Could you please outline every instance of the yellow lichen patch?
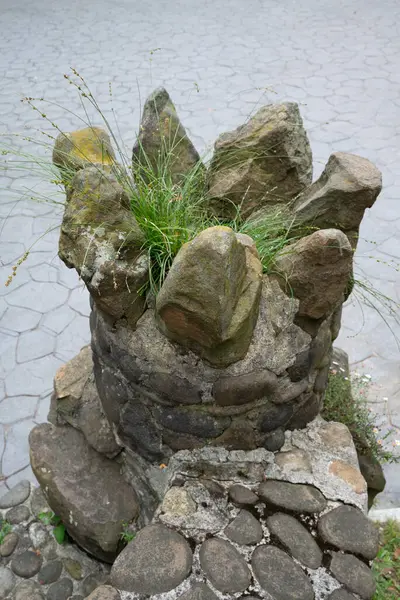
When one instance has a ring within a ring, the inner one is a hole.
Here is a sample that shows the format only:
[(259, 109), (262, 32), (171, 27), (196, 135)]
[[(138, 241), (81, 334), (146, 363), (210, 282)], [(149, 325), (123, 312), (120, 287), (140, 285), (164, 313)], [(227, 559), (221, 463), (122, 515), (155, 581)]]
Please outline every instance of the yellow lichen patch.
[(110, 147), (108, 137), (102, 129), (97, 127), (87, 128), (73, 132), (68, 135), (73, 144), (70, 155), (94, 164), (99, 163), (110, 165), (114, 162), (114, 154)]

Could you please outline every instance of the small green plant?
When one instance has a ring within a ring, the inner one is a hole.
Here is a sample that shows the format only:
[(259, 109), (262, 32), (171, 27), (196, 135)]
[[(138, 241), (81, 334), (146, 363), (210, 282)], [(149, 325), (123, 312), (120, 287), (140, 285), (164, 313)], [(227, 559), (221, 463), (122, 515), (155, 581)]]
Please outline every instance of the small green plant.
[(12, 526), (8, 521), (4, 520), (3, 520), (0, 525), (0, 546), (4, 541), (5, 537), (12, 531)]
[(384, 442), (393, 434), (391, 430), (381, 436), (379, 429), (374, 422), (374, 415), (367, 405), (367, 389), (370, 382), (369, 377), (353, 374), (352, 378), (347, 377), (341, 373), (334, 370), (329, 373), (327, 389), (324, 400), (324, 405), (321, 415), (325, 420), (343, 423), (348, 427), (352, 435), (356, 449), (361, 454), (371, 455), (381, 463), (387, 462), (391, 463), (400, 461), (400, 457), (386, 448)]
[(126, 522), (122, 522), (122, 531), (120, 535), (120, 539), (126, 544), (130, 542), (135, 538), (136, 534), (135, 532), (130, 529), (130, 524)]
[(47, 512), (42, 512), (37, 515), (40, 521), (44, 524), (48, 526), (50, 525), (53, 526), (53, 534), (57, 542), (61, 545), (65, 541), (66, 533), (65, 525), (62, 523), (61, 518), (51, 511), (45, 511)]
[(381, 540), (379, 552), (373, 564), (373, 571), (376, 582), (376, 591), (373, 600), (397, 600), (400, 596), (400, 523), (396, 521), (389, 521), (382, 525), (376, 525), (379, 527)]

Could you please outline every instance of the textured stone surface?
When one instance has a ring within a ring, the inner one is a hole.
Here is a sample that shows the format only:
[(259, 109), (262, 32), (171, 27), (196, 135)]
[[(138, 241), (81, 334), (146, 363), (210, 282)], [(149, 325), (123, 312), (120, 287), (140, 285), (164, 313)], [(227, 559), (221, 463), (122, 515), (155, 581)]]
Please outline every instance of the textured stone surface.
[(58, 560), (47, 563), (48, 564), (44, 565), (38, 574), (38, 580), (41, 585), (45, 584), (49, 584), (53, 583), (58, 580), (61, 574), (63, 567), (63, 563)]
[(260, 545), (253, 553), (251, 562), (254, 573), (263, 590), (270, 594), (275, 600), (314, 600), (314, 592), (310, 581), (299, 566), (283, 551), (272, 546)]
[(190, 571), (193, 559), (189, 545), (180, 534), (161, 525), (150, 525), (141, 530), (121, 553), (113, 565), (111, 573), (111, 583), (119, 589), (144, 594), (160, 594), (171, 590), (176, 587), (186, 578)]
[(217, 366), (226, 366), (244, 357), (248, 349), (258, 315), (262, 276), (262, 267), (258, 258), (244, 248), (230, 228), (217, 226), (206, 229), (180, 249), (174, 261), (156, 300), (156, 309), (162, 331), (172, 339), (195, 351)]
[(14, 551), (18, 543), (19, 538), (17, 534), (14, 532), (12, 532), (5, 536), (5, 537), (1, 545), (0, 546), (0, 556), (5, 557), (7, 557), (11, 555)]
[(6, 516), (6, 520), (12, 524), (16, 524), (21, 523), (28, 520), (30, 516), (30, 512), (28, 506), (17, 506), (7, 511)]
[(235, 484), (229, 488), (229, 499), (235, 504), (241, 506), (252, 505), (256, 504), (259, 500), (258, 496), (251, 490), (240, 484)]
[(73, 585), (70, 579), (66, 578), (62, 578), (57, 582), (52, 584), (49, 588), (47, 592), (46, 600), (67, 600), (71, 595), (73, 591)]
[(359, 509), (349, 506), (341, 506), (322, 516), (318, 524), (318, 531), (323, 540), (342, 550), (359, 554), (370, 560), (376, 557), (379, 545), (379, 535), (377, 529)]
[(241, 545), (250, 545), (259, 543), (261, 541), (263, 534), (260, 522), (249, 512), (245, 510), (241, 510), (237, 517), (234, 519), (224, 531), (225, 535), (232, 541)]
[(133, 162), (134, 170), (138, 169), (140, 174), (140, 166), (145, 167), (138, 177), (139, 181), (147, 175), (146, 171), (150, 168), (156, 173), (161, 169), (166, 169), (170, 174), (173, 182), (177, 184), (184, 181), (184, 178), (200, 163), (200, 157), (186, 133), (185, 129), (181, 123), (177, 114), (176, 109), (167, 91), (163, 88), (157, 88), (147, 99), (143, 109), (138, 138), (133, 149)]
[(357, 594), (364, 600), (370, 600), (374, 595), (376, 587), (375, 581), (370, 569), (362, 562), (355, 557), (347, 554), (334, 553), (330, 565), (330, 570), (339, 582), (345, 585), (348, 590)]
[(23, 480), (16, 484), (11, 490), (7, 491), (4, 495), (0, 497), (0, 508), (4, 509), (11, 507), (16, 506), (22, 503), (29, 497), (30, 491), (30, 484), (28, 480)]
[(39, 585), (32, 581), (22, 581), (15, 587), (15, 600), (44, 600), (44, 596)]
[(32, 468), (45, 492), (51, 508), (64, 522), (69, 533), (88, 551), (103, 560), (111, 561), (115, 558), (123, 521), (129, 522), (137, 517), (139, 508), (136, 495), (132, 488), (125, 483), (120, 474), (119, 465), (97, 453), (86, 443), (82, 434), (70, 427), (62, 427), (56, 428), (49, 424), (43, 424), (35, 428), (30, 435), (30, 448)]
[(366, 482), (359, 470), (343, 461), (339, 460), (334, 460), (329, 467), (329, 473), (330, 473), (340, 478), (348, 484), (356, 493), (360, 494), (365, 492), (367, 488)]
[(0, 566), (0, 592), (2, 598), (6, 598), (8, 593), (12, 590), (14, 586), (15, 578), (12, 572), (8, 569), (4, 567)]
[(191, 514), (196, 511), (196, 504), (191, 497), (188, 491), (182, 488), (177, 487), (173, 487), (168, 490), (164, 497), (161, 508), (164, 512), (182, 516)]
[(232, 216), (239, 206), (244, 216), (248, 216), (251, 212), (264, 206), (280, 204), (291, 199), (312, 182), (312, 156), (307, 136), (304, 130), (298, 106), (294, 103), (268, 105), (263, 107), (243, 125), (234, 131), (222, 134), (217, 140), (208, 178), (210, 203), (213, 213), (219, 216)]
[(90, 127), (69, 133), (60, 133), (56, 139), (53, 152), (53, 161), (56, 165), (69, 170), (77, 170), (85, 168), (90, 164), (108, 165), (112, 165), (115, 159), (115, 156), (108, 133), (99, 127)]
[(215, 588), (221, 592), (226, 593), (235, 593), (243, 591), (247, 588), (251, 580), (251, 575), (248, 567), (242, 556), (239, 553), (229, 542), (218, 538), (210, 538), (203, 543), (200, 549), (200, 562), (203, 570)]
[(304, 565), (312, 569), (316, 569), (321, 566), (322, 560), (322, 552), (312, 535), (308, 531), (297, 519), (283, 513), (276, 513), (267, 519), (267, 525), (270, 533), (277, 537), (289, 552), (291, 556), (297, 559)]
[(179, 596), (179, 600), (217, 600), (218, 597), (214, 593), (206, 584), (202, 583), (194, 583), (187, 592)]
[(328, 596), (327, 600), (355, 600), (355, 596), (344, 589), (343, 588), (339, 588), (333, 592)]
[(314, 487), (309, 485), (288, 483), (281, 481), (269, 480), (260, 484), (258, 492), (261, 499), (269, 503), (281, 508), (300, 513), (320, 513), (326, 506), (326, 501), (322, 494)]
[(102, 585), (91, 593), (87, 600), (119, 600), (120, 596), (119, 591), (114, 588), (110, 586), (106, 585)]
[(288, 246), (277, 255), (274, 260), (274, 267), (279, 276), (278, 280), (281, 286), (289, 295), (293, 295), (300, 300), (299, 316), (309, 317), (315, 319), (319, 319), (331, 313), (342, 300), (351, 273), (353, 253), (349, 241), (344, 233), (336, 229), (328, 229), (315, 232)]
[(26, 551), (15, 556), (12, 561), (11, 564), (12, 571), (17, 575), (24, 578), (30, 578), (37, 574), (41, 567), (42, 563), (42, 559), (34, 552), (30, 551)]

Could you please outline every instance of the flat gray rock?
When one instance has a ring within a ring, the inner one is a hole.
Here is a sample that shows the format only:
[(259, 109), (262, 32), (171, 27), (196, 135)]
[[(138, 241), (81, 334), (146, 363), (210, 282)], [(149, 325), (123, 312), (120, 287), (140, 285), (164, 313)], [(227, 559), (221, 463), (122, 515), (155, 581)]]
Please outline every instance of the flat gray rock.
[(15, 589), (15, 600), (44, 600), (44, 596), (40, 587), (38, 584), (32, 581), (21, 581)]
[(322, 552), (312, 535), (309, 532), (298, 520), (293, 517), (283, 513), (276, 513), (267, 519), (267, 525), (271, 534), (277, 537), (280, 541), (290, 553), (292, 557), (297, 559), (306, 566), (312, 569), (316, 569), (321, 566), (322, 560)]
[(301, 568), (283, 551), (273, 546), (262, 545), (256, 548), (253, 554), (251, 562), (255, 576), (263, 590), (270, 594), (274, 600), (314, 600), (314, 592), (310, 581)]
[(358, 595), (364, 600), (371, 600), (375, 592), (376, 586), (374, 578), (370, 569), (361, 561), (350, 554), (333, 553), (332, 560), (330, 566), (330, 570), (334, 577), (350, 591)]
[(14, 557), (11, 563), (11, 568), (14, 573), (19, 576), (27, 579), (32, 577), (38, 573), (42, 565), (42, 561), (41, 557), (34, 552), (30, 551), (26, 551)]
[(318, 532), (321, 538), (326, 542), (342, 550), (358, 554), (370, 560), (374, 559), (377, 554), (379, 546), (379, 537), (378, 530), (359, 509), (351, 506), (342, 505), (322, 516), (318, 524)]
[(250, 545), (258, 543), (261, 541), (263, 534), (260, 522), (249, 512), (245, 510), (241, 510), (237, 517), (225, 528), (224, 533), (230, 540), (238, 544), (245, 545)]
[(252, 505), (256, 504), (259, 500), (258, 496), (254, 492), (242, 485), (238, 484), (233, 484), (229, 489), (228, 495), (230, 500), (235, 504), (241, 506)]
[(41, 585), (45, 585), (53, 583), (58, 580), (61, 574), (63, 567), (62, 561), (56, 560), (48, 563), (44, 566), (42, 568), (38, 574), (38, 581)]
[(11, 532), (4, 538), (3, 542), (0, 546), (0, 556), (5, 557), (7, 557), (11, 555), (14, 551), (18, 543), (19, 538), (17, 534), (15, 532)]
[(144, 527), (118, 556), (111, 570), (111, 583), (120, 590), (134, 592), (148, 595), (159, 594), (170, 591), (179, 585), (188, 575), (192, 566), (193, 556), (187, 541), (178, 533), (162, 525), (157, 524)]
[(218, 600), (218, 598), (210, 588), (206, 584), (202, 583), (194, 583), (191, 587), (187, 592), (180, 596), (178, 600)]
[(17, 506), (10, 509), (6, 514), (6, 519), (9, 523), (14, 524), (18, 524), (28, 520), (30, 516), (30, 512), (27, 506), (21, 505), (22, 506)]
[(269, 480), (260, 484), (258, 492), (261, 499), (270, 504), (291, 511), (301, 513), (320, 513), (326, 507), (327, 501), (318, 489), (310, 485), (298, 484), (294, 484), (286, 482), (274, 480)]
[(201, 566), (209, 580), (218, 591), (225, 593), (232, 593), (243, 592), (249, 585), (251, 581), (251, 573), (244, 559), (234, 547), (227, 541), (217, 538), (210, 538), (203, 543), (200, 549), (200, 560)]
[(71, 580), (67, 578), (62, 578), (57, 582), (52, 584), (47, 591), (46, 600), (67, 600), (72, 595), (73, 591), (73, 585)]
[(5, 567), (0, 567), (0, 598), (6, 598), (8, 593), (13, 589), (15, 581), (15, 577), (13, 573), (9, 569)]
[(30, 484), (28, 480), (23, 480), (10, 490), (6, 494), (0, 498), (0, 509), (4, 509), (16, 506), (23, 503), (29, 496), (30, 492)]
[(337, 589), (333, 592), (327, 597), (327, 600), (356, 600), (356, 597), (352, 594), (348, 592), (343, 588), (338, 588), (340, 589)]

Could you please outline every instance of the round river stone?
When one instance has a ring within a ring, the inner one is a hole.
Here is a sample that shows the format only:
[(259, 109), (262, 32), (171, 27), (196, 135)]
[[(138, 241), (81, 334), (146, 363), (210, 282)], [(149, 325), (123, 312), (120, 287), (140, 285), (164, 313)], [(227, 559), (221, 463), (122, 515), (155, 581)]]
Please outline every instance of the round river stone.
[(9, 569), (4, 567), (0, 567), (0, 598), (6, 598), (8, 593), (13, 589), (15, 580), (15, 576), (13, 574)]
[(244, 559), (234, 547), (227, 541), (217, 538), (210, 538), (202, 544), (199, 555), (201, 566), (207, 576), (216, 589), (224, 593), (235, 593), (244, 591), (249, 585), (251, 581), (251, 574), (247, 565)]
[(19, 539), (18, 535), (14, 532), (11, 532), (5, 537), (3, 542), (0, 546), (0, 556), (5, 557), (7, 557), (11, 555), (14, 551), (18, 543)]
[(251, 562), (254, 573), (261, 587), (276, 600), (314, 600), (314, 592), (310, 581), (301, 568), (283, 551), (275, 547), (266, 545), (257, 546), (253, 554)]
[(274, 480), (269, 480), (260, 484), (258, 494), (267, 503), (291, 511), (301, 513), (319, 513), (327, 506), (327, 501), (318, 489), (312, 486), (303, 484), (294, 484), (282, 481)]
[(44, 600), (44, 596), (40, 587), (38, 584), (32, 581), (21, 581), (17, 586), (15, 590), (15, 600)]
[(29, 496), (30, 492), (30, 484), (28, 480), (23, 480), (16, 485), (3, 496), (0, 499), (0, 509), (4, 509), (16, 506), (23, 503)]
[(379, 546), (379, 534), (377, 529), (359, 509), (351, 506), (342, 505), (322, 516), (318, 524), (318, 532), (321, 538), (326, 542), (342, 550), (358, 554), (370, 560), (374, 559), (377, 554)]
[(66, 600), (72, 595), (73, 591), (73, 585), (71, 580), (67, 578), (62, 578), (57, 582), (52, 584), (48, 590), (46, 598), (48, 600)]
[(179, 585), (188, 575), (192, 566), (193, 556), (187, 541), (178, 533), (162, 525), (156, 524), (143, 528), (118, 556), (111, 570), (111, 583), (119, 589), (148, 595), (159, 594), (170, 591)]
[(22, 506), (17, 506), (10, 509), (6, 514), (6, 519), (9, 523), (14, 524), (18, 524), (28, 520), (30, 516), (30, 512), (27, 506), (21, 505)]
[(41, 567), (42, 563), (42, 559), (34, 552), (30, 551), (26, 551), (14, 557), (11, 563), (11, 568), (14, 573), (19, 576), (25, 578), (30, 578), (37, 574)]
[(38, 575), (38, 582), (42, 585), (53, 583), (58, 580), (61, 574), (63, 566), (61, 561), (56, 560), (48, 563), (41, 569)]
[(338, 553), (333, 553), (333, 555), (330, 567), (331, 572), (336, 579), (352, 592), (359, 595), (364, 600), (370, 600), (374, 595), (376, 587), (375, 580), (370, 569), (362, 562), (354, 556), (347, 554)]
[(263, 534), (260, 522), (249, 512), (245, 510), (241, 510), (237, 517), (225, 528), (224, 533), (229, 539), (238, 544), (245, 545), (249, 545), (258, 543), (261, 541)]
[(251, 505), (255, 505), (259, 500), (258, 496), (252, 491), (244, 486), (239, 484), (233, 484), (229, 489), (228, 495), (231, 502), (237, 505), (242, 506)]
[(288, 549), (289, 553), (295, 558), (311, 569), (316, 569), (321, 566), (322, 560), (322, 552), (312, 535), (309, 532), (298, 520), (293, 517), (283, 513), (276, 513), (267, 519), (267, 525), (271, 534), (277, 537), (283, 546)]

